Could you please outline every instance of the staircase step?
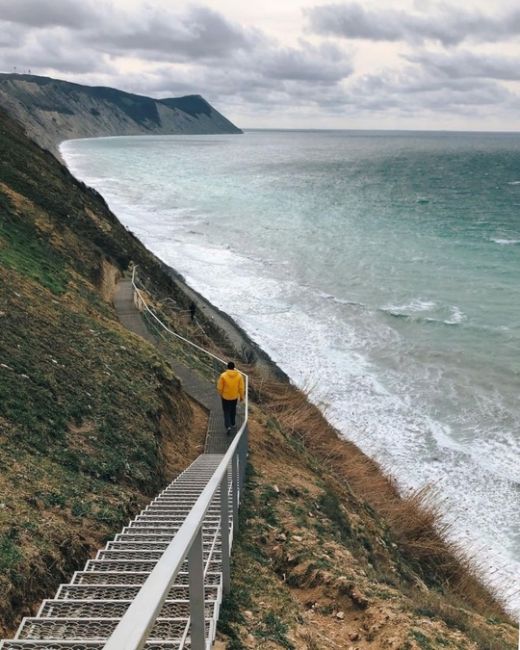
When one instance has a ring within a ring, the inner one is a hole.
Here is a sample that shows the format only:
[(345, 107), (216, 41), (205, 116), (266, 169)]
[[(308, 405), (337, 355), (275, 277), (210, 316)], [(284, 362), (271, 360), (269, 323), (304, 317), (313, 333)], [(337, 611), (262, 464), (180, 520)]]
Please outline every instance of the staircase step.
[[(0, 650), (103, 650), (106, 641), (93, 641), (85, 640), (81, 641), (63, 640), (7, 640), (0, 643)], [(160, 641), (147, 641), (143, 650), (177, 650), (184, 649), (188, 650), (191, 646), (189, 639), (184, 644), (181, 639), (176, 640)]]
[[(149, 576), (149, 572), (120, 572), (114, 571), (110, 572), (106, 571), (99, 572), (95, 571), (81, 571), (74, 574), (73, 580), (72, 584), (79, 585), (142, 585)], [(205, 580), (206, 584), (214, 585), (215, 584), (221, 584), (221, 572), (210, 570), (206, 573)], [(188, 575), (186, 571), (182, 571), (177, 574), (176, 582), (181, 585), (188, 584)]]
[[(132, 600), (107, 600), (101, 599), (96, 601), (88, 600), (45, 600), (38, 614), (38, 618), (70, 618), (74, 619), (121, 618), (131, 604)], [(190, 613), (189, 599), (182, 600), (166, 600), (159, 615), (160, 618), (188, 618)], [(207, 601), (206, 606), (206, 617), (211, 618), (214, 613), (214, 601)]]
[[(85, 601), (106, 600), (133, 600), (139, 591), (142, 585), (61, 585), (56, 595), (56, 599), (65, 602), (77, 600)], [(178, 584), (174, 584), (170, 590), (168, 598), (185, 600), (189, 598), (189, 589), (188, 585)], [(205, 587), (205, 600), (215, 600), (218, 594), (219, 584)]]
[[(51, 639), (56, 640), (80, 640), (84, 639), (105, 640), (110, 636), (119, 622), (120, 618), (92, 618), (88, 619), (78, 618), (44, 618), (29, 617), (24, 619), (18, 632), (18, 639), (37, 640)], [(149, 636), (154, 639), (172, 639), (181, 638), (185, 631), (188, 624), (188, 618), (157, 618)]]

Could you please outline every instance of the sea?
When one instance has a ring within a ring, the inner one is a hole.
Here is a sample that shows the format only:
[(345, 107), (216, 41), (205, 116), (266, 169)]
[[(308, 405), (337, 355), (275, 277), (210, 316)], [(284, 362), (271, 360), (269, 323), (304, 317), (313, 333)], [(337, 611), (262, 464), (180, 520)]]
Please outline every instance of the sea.
[(247, 130), (243, 135), (143, 136), (74, 140), (62, 144), (61, 153), (74, 175), (99, 191), (124, 225), (165, 262), (180, 272), (191, 286), (232, 317), (313, 400), (343, 435), (380, 463), (406, 495), (427, 485), (436, 493), (451, 540), (456, 542), (513, 613), (520, 613), (520, 134), (426, 132)]

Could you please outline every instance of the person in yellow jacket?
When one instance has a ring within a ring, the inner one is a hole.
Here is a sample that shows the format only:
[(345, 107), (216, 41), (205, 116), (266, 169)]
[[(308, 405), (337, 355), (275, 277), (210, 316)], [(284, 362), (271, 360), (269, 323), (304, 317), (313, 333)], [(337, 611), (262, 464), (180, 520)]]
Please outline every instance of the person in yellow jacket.
[(236, 416), (237, 400), (244, 400), (244, 382), (242, 374), (236, 369), (233, 362), (227, 363), (227, 370), (222, 373), (219, 378), (217, 384), (217, 389), (222, 401), (225, 428), (228, 435), (234, 430), (236, 431)]

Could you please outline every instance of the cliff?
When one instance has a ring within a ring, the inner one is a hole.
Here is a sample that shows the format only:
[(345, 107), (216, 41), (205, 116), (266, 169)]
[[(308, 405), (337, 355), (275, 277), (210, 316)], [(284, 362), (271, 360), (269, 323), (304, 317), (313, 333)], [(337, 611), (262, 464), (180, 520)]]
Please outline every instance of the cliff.
[(24, 125), (29, 136), (42, 146), (57, 154), (57, 146), (61, 141), (74, 138), (146, 134), (151, 135), (241, 133), (241, 131), (200, 96), (196, 95), (177, 98), (157, 99), (128, 93), (108, 87), (90, 87), (45, 77), (15, 74), (0, 74), (0, 105), (14, 118)]
[[(188, 400), (162, 352), (122, 328), (110, 302), (114, 284), (132, 260), (137, 263), (151, 303), (185, 336), (194, 335), (171, 305), (185, 309), (192, 297), (172, 275), (111, 213), (100, 195), (76, 180), (56, 158), (27, 137), (22, 127), (0, 110), (0, 447), (0, 630), (10, 631), (63, 581), (154, 494), (196, 456), (204, 433), (204, 414)], [(258, 365), (251, 367), (250, 471), (240, 533), (233, 545), (233, 579), (231, 595), (222, 608), (221, 643), (230, 650), (253, 648), (434, 650), (516, 649), (516, 631), (500, 606), (435, 532), (434, 517), (418, 496), (402, 501), (390, 481), (355, 446), (340, 440), (317, 408), (288, 382)], [(224, 357), (230, 353), (230, 345), (205, 307), (199, 315), (207, 335), (202, 343)]]

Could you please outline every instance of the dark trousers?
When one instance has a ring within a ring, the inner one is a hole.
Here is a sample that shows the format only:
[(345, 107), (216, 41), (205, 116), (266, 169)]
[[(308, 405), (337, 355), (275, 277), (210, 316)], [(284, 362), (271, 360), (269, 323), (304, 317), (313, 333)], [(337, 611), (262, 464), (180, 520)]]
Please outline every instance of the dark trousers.
[(227, 400), (222, 397), (222, 405), (223, 409), (224, 421), (226, 429), (230, 428), (235, 426), (236, 416), (237, 403), (237, 399), (233, 400)]

